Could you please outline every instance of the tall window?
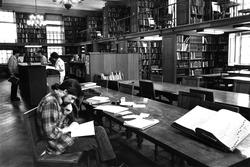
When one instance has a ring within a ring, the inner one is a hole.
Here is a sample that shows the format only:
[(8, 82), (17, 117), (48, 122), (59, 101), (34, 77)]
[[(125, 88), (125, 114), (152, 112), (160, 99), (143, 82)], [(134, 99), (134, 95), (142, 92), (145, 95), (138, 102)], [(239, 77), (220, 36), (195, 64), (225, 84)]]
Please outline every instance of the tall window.
[(63, 24), (62, 17), (63, 16), (59, 15), (48, 14), (47, 16), (46, 14), (46, 19), (47, 27), (46, 25), (47, 42), (48, 44), (52, 44), (52, 45), (47, 47), (48, 58), (49, 58), (51, 53), (53, 52), (57, 52), (60, 55), (64, 55), (65, 51), (64, 52), (65, 48), (60, 46), (53, 46), (53, 44), (64, 43), (65, 41), (64, 32), (64, 28)]
[(0, 43), (15, 43), (17, 40), (17, 30), (15, 20), (15, 13), (13, 12), (4, 11), (0, 11)]
[(229, 35), (229, 50), (228, 63), (230, 66), (237, 65), (250, 65), (250, 55), (249, 51), (250, 45), (250, 32), (246, 33), (233, 33)]

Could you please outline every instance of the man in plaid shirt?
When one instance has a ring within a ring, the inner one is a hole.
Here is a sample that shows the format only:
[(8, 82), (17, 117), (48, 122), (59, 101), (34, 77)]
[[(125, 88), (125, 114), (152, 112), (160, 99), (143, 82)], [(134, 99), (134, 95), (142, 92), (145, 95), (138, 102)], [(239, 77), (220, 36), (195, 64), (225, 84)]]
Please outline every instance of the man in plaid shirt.
[(61, 85), (57, 84), (53, 85), (52, 88), (53, 91), (44, 97), (41, 101), (38, 106), (37, 112), (38, 116), (37, 118), (37, 122), (40, 128), (42, 135), (46, 138), (48, 143), (47, 152), (51, 154), (61, 154), (65, 152), (70, 152), (87, 151), (92, 149), (97, 148), (100, 155), (101, 160), (107, 162), (111, 166), (123, 166), (123, 162), (121, 165), (116, 159), (116, 156), (114, 152), (111, 144), (104, 128), (100, 126), (95, 127), (95, 137), (80, 137), (72, 138), (69, 133), (63, 131), (63, 128), (69, 126), (70, 122), (68, 115), (71, 113), (71, 109), (67, 110), (66, 106), (70, 106), (80, 94), (81, 90), (81, 86), (77, 81), (72, 79), (69, 79), (64, 81)]

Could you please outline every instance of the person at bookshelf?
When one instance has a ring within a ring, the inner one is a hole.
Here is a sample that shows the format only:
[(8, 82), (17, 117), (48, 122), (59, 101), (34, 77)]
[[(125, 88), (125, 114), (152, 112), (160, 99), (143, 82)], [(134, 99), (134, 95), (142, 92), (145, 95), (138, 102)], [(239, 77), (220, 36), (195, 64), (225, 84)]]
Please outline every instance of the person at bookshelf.
[(48, 63), (47, 61), (47, 57), (44, 55), (42, 50), (38, 50), (37, 53), (37, 55), (40, 59), (41, 64), (44, 65)]
[(20, 101), (20, 99), (17, 95), (18, 86), (19, 82), (19, 78), (17, 77), (19, 77), (18, 66), (18, 60), (19, 54), (18, 50), (13, 50), (13, 55), (11, 56), (10, 57), (7, 64), (8, 64), (8, 68), (10, 73), (10, 77), (9, 81), (11, 82), (11, 101)]
[(65, 64), (63, 60), (59, 57), (58, 53), (54, 52), (52, 54), (51, 52), (50, 58), (51, 59), (49, 59), (52, 64), (54, 67), (54, 69), (58, 70), (60, 74), (60, 82), (61, 84), (64, 80), (65, 74)]
[(87, 151), (93, 149), (97, 149), (99, 153), (101, 160), (106, 163), (110, 166), (123, 166), (123, 163), (118, 161), (112, 147), (107, 134), (104, 128), (100, 126), (95, 126), (95, 135), (86, 137), (73, 137), (66, 131), (64, 129), (71, 126), (72, 122), (71, 123), (68, 117), (72, 111), (68, 106), (74, 102), (80, 95), (81, 91), (81, 87), (78, 81), (71, 79), (67, 79), (61, 84), (55, 83), (57, 84), (52, 85), (52, 91), (43, 98), (40, 102), (37, 109), (37, 122), (40, 128), (41, 134), (45, 136), (47, 141), (47, 152), (50, 154), (60, 154), (64, 153), (71, 152)]

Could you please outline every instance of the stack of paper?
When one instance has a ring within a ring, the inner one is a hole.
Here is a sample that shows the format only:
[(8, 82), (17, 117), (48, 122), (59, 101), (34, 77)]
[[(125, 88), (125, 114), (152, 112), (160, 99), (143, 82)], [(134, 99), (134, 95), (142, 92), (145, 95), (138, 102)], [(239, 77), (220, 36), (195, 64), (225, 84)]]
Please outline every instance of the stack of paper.
[(144, 130), (160, 122), (158, 121), (160, 120), (154, 119), (149, 119), (138, 118), (128, 121), (124, 121), (124, 125), (127, 126), (135, 128), (142, 130)]
[(68, 128), (68, 131), (71, 132), (71, 137), (87, 136), (91, 136), (95, 135), (94, 124), (94, 122), (92, 121), (90, 121), (85, 123), (79, 124), (76, 122), (72, 123)]
[(100, 104), (111, 102), (110, 101), (109, 97), (97, 96), (92, 97), (85, 100), (91, 105)]
[(94, 108), (100, 110), (115, 114), (120, 113), (120, 112), (128, 110), (128, 108), (115, 105), (101, 105)]
[(82, 90), (85, 90), (94, 88), (101, 87), (95, 84), (97, 83), (91, 82), (87, 82), (85, 83), (81, 83)]

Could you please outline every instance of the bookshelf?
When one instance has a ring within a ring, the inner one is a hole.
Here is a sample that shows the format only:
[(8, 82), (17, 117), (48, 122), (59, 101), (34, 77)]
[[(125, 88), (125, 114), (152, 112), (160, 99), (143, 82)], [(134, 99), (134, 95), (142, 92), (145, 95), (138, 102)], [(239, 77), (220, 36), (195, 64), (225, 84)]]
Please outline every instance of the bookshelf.
[(129, 32), (129, 23), (125, 21), (127, 20), (122, 21), (121, 19), (123, 19), (126, 17), (128, 17), (130, 12), (129, 11), (130, 9), (124, 5), (119, 5), (119, 3), (113, 2), (106, 2), (105, 6), (103, 9), (103, 37), (105, 38), (116, 37), (127, 32)]
[(87, 16), (87, 41), (94, 40), (96, 40), (100, 38), (102, 34), (102, 18), (101, 16)]
[(198, 23), (202, 22), (204, 19), (204, 13), (205, 15), (204, 8), (205, 4), (204, 0), (184, 0), (186, 1), (181, 0), (177, 0), (177, 25), (191, 24)]
[[(180, 83), (183, 77), (188, 76), (200, 76), (204, 74), (209, 74), (214, 73), (216, 68), (220, 68), (225, 69), (227, 66), (228, 43), (228, 39), (227, 35), (221, 35), (217, 36), (213, 35), (191, 35), (177, 34), (179, 35), (174, 35), (164, 40), (169, 44), (164, 48), (168, 50), (163, 51), (166, 55), (166, 60), (163, 64), (164, 68), (165, 68), (164, 73), (164, 78), (170, 78), (168, 82)], [(173, 58), (172, 55), (176, 55)]]
[(161, 48), (162, 42), (160, 41), (128, 41), (127, 46), (128, 53), (139, 53), (140, 55), (139, 60), (139, 64), (140, 78), (145, 79), (150, 79), (152, 71), (152, 69), (157, 69), (161, 68), (162, 64), (161, 59)]
[(16, 41), (19, 43), (34, 43), (45, 44), (46, 42), (46, 31), (45, 26), (36, 28), (27, 25), (27, 21), (29, 18), (30, 13), (21, 13), (17, 12), (16, 15), (17, 33), (18, 40)]
[(86, 29), (86, 18), (82, 17), (64, 16), (63, 19), (64, 23), (65, 39), (65, 43), (72, 43), (81, 42), (86, 40), (86, 37), (80, 32), (85, 29)]

